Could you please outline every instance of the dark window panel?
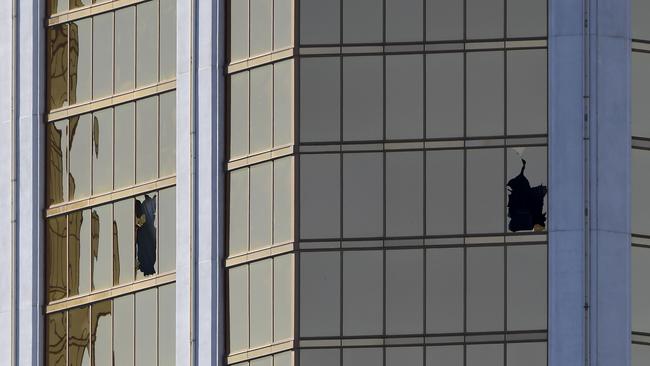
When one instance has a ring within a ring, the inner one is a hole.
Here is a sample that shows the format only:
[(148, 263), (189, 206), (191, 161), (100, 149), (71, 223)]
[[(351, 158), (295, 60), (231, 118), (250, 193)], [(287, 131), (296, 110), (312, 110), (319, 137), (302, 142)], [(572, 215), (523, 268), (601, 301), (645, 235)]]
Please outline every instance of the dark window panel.
[(504, 106), (504, 52), (498, 51), (494, 52), (475, 52), (466, 54), (466, 99), (467, 137), (504, 135), (504, 119), (505, 115)]
[(136, 274), (136, 279), (140, 279), (157, 273), (158, 259), (157, 255), (158, 251), (157, 238), (158, 224), (157, 219), (157, 211), (158, 207), (157, 196), (154, 192), (136, 197), (134, 210), (135, 224), (135, 233), (136, 265), (137, 269)]
[(466, 152), (467, 165), (466, 188), (466, 217), (467, 233), (474, 233), (479, 234), (503, 232), (505, 227), (505, 201), (504, 162), (504, 154), (502, 149), (473, 149)]
[(464, 254), (462, 248), (443, 248), (439, 249), (427, 249), (426, 255), (426, 333), (461, 333), (464, 329), (464, 295), (463, 291), (464, 285)]
[(463, 137), (464, 127), (464, 55), (460, 53), (443, 53), (439, 54), (430, 54), (426, 56), (426, 130), (427, 138), (440, 138)]
[(301, 60), (300, 78), (300, 142), (331, 141), (339, 141), (340, 134), (340, 57), (318, 57), (316, 58), (305, 58)]
[(397, 55), (395, 56), (386, 56), (386, 139), (421, 139), (423, 135), (424, 92), (423, 55)]
[(67, 219), (65, 215), (56, 217), (46, 220), (46, 246), (47, 290), (47, 298), (48, 302), (58, 300), (66, 297), (67, 285)]
[(423, 33), (423, 0), (386, 0), (385, 4), (386, 10), (386, 42), (407, 42), (422, 41)]
[(481, 344), (477, 345), (468, 345), (466, 349), (466, 366), (503, 366), (504, 362), (504, 345), (500, 344)]
[(340, 194), (341, 190), (340, 183), (340, 154), (331, 154), (307, 155), (303, 154), (300, 158), (301, 164), (300, 170), (301, 174), (300, 181), (300, 233), (302, 239), (335, 238), (340, 237)]
[[(340, 332), (340, 310), (341, 282), (340, 252), (302, 252), (300, 260), (300, 337), (313, 337), (338, 336)], [(321, 365), (320, 363), (304, 362), (301, 365)], [(326, 363), (322, 366), (332, 366)]]
[(108, 192), (113, 189), (113, 109), (107, 109), (93, 113), (92, 132), (92, 165), (93, 179), (92, 183), (93, 189), (93, 194)]
[(507, 33), (508, 37), (542, 37), (547, 35), (546, 29), (547, 27), (547, 0), (507, 0)]
[(343, 366), (368, 366), (383, 365), (383, 352), (382, 348), (345, 348), (342, 350), (343, 354)]
[(394, 250), (386, 251), (386, 266), (385, 270), (386, 302), (386, 334), (390, 335), (405, 334), (422, 334), (424, 321), (423, 296), (423, 249), (411, 249), (409, 250)]
[(343, 253), (343, 336), (358, 336), (383, 334), (383, 255), (382, 251), (348, 251)]
[(650, 270), (648, 266), (650, 262), (650, 249), (643, 247), (632, 247), (631, 259), (632, 305), (632, 330), (636, 332), (650, 332), (650, 284), (647, 277), (650, 275)]
[(467, 249), (466, 259), (467, 267), (467, 288), (466, 331), (471, 332), (485, 332), (504, 331), (504, 247), (475, 247)]
[(650, 221), (650, 210), (646, 209), (650, 206), (650, 195), (647, 194), (647, 190), (650, 185), (650, 151), (632, 149), (631, 169), (632, 179), (632, 205), (632, 211), (631, 220), (632, 232), (636, 234), (646, 235), (650, 235), (650, 228), (647, 226)]
[(343, 140), (348, 141), (373, 140), (382, 140), (383, 134), (383, 56), (364, 56), (362, 57), (344, 57), (343, 62)]
[(647, 102), (647, 96), (650, 95), (650, 54), (641, 52), (632, 52), (632, 63), (631, 77), (632, 91), (631, 89), (632, 136), (650, 138), (650, 103)]
[(526, 50), (522, 51), (507, 51), (507, 123), (509, 135), (538, 134), (546, 134), (547, 126), (547, 54), (546, 50)]
[(631, 359), (632, 357), (632, 366), (643, 366), (647, 365), (650, 361), (650, 346), (646, 345), (636, 344), (632, 344)]
[(426, 0), (426, 35), (427, 41), (462, 40), (463, 36), (464, 12), (463, 1), (453, 0)]
[(319, 44), (337, 44), (340, 40), (340, 1), (336, 0), (300, 0), (300, 45)]
[(423, 232), (423, 156), (422, 152), (394, 152), (386, 153), (386, 235), (390, 237), (399, 236), (421, 236)]
[(383, 198), (384, 194), (383, 185), (383, 154), (378, 153), (343, 154), (343, 234), (345, 238), (362, 237), (378, 237), (383, 235)]
[(426, 366), (464, 366), (464, 350), (462, 345), (455, 345), (453, 346), (434, 346), (426, 348)]
[(113, 231), (112, 223), (113, 219), (112, 206), (111, 204), (92, 208), (91, 213), (91, 251), (92, 265), (91, 288), (93, 291), (107, 288), (112, 286), (113, 280), (112, 274), (113, 254)]
[(469, 39), (486, 39), (503, 38), (504, 34), (504, 0), (466, 0), (466, 37)]
[(54, 205), (68, 200), (68, 181), (69, 177), (68, 156), (68, 145), (69, 141), (68, 132), (68, 119), (47, 124), (46, 159), (47, 191), (48, 205)]
[(70, 23), (69, 46), (69, 55), (70, 91), (69, 96), (71, 105), (88, 101), (92, 98), (92, 18), (86, 18)]
[[(64, 24), (48, 28), (48, 46), (47, 50), (48, 54), (48, 105), (50, 110), (60, 108), (68, 105), (68, 34), (69, 24)], [(56, 3), (57, 0), (50, 0)]]
[(462, 234), (464, 229), (464, 193), (463, 189), (464, 171), (464, 150), (439, 150), (426, 152), (426, 217), (427, 235), (441, 235)]
[(68, 264), (69, 272), (68, 276), (69, 296), (73, 296), (88, 293), (90, 289), (90, 277), (91, 221), (90, 210), (72, 212), (68, 217)]
[(390, 347), (386, 349), (386, 366), (399, 366), (403, 365), (416, 366), (423, 366), (423, 351), (422, 347)]
[(545, 329), (547, 325), (547, 269), (546, 246), (537, 245), (535, 246), (515, 246), (507, 248), (507, 321), (508, 330), (514, 331), (518, 330)]
[(383, 4), (381, 0), (343, 0), (343, 42), (347, 44), (352, 43), (378, 43), (383, 41)]
[(547, 366), (547, 348), (546, 343), (509, 343), (507, 346), (507, 365), (512, 366)]
[(650, 25), (647, 20), (647, 16), (650, 12), (650, 2), (643, 0), (631, 0), (631, 16), (632, 38), (636, 39), (645, 40), (650, 40)]

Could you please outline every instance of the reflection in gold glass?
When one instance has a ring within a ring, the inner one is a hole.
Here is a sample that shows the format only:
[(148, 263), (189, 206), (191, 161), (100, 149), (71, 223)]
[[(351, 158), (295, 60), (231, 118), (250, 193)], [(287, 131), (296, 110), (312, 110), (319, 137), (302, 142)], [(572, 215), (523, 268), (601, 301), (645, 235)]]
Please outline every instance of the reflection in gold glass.
[(90, 256), (89, 252), (90, 246), (90, 211), (79, 211), (71, 213), (68, 217), (68, 225), (69, 235), (68, 240), (69, 296), (72, 296), (89, 292), (90, 262)]
[(47, 295), (48, 301), (53, 301), (64, 298), (66, 295), (67, 273), (66, 275), (67, 251), (67, 223), (66, 216), (53, 217), (46, 222), (47, 229), (46, 233), (47, 273), (47, 284), (48, 282)]
[[(90, 5), (92, 2), (92, 0), (69, 0), (70, 4), (70, 9), (73, 9), (78, 8), (84, 6)], [(64, 0), (59, 0), (62, 1), (66, 1)]]
[(72, 200), (90, 196), (91, 184), (91, 139), (92, 127), (90, 114), (72, 117), (69, 121), (69, 199)]
[(68, 101), (67, 89), (68, 73), (68, 25), (64, 24), (58, 26), (52, 27), (48, 29), (48, 61), (49, 109), (56, 109), (67, 105)]
[(92, 366), (110, 366), (112, 363), (111, 347), (112, 341), (112, 316), (111, 301), (105, 301), (92, 305), (91, 313), (91, 350)]
[(67, 324), (65, 311), (47, 316), (46, 332), (47, 342), (46, 340), (47, 345), (46, 366), (65, 366), (66, 362), (66, 339), (67, 337), (66, 332)]
[(90, 100), (92, 91), (92, 75), (91, 71), (92, 67), (92, 18), (86, 18), (70, 23), (69, 34), (69, 90), (69, 98), (70, 104), (74, 104)]
[(89, 321), (89, 307), (87, 306), (86, 306), (68, 311), (69, 320), (68, 325), (68, 366), (90, 366), (89, 343), (90, 326)]
[(60, 203), (67, 200), (68, 185), (67, 184), (67, 153), (68, 151), (67, 146), (68, 142), (67, 129), (67, 120), (64, 120), (48, 124), (46, 141), (47, 157), (46, 165), (47, 183), (47, 196), (49, 205)]
[(91, 288), (93, 291), (110, 287), (112, 284), (111, 270), (112, 266), (112, 258), (111, 254), (112, 246), (112, 205), (105, 205), (99, 207), (93, 208), (91, 212), (91, 253), (92, 265)]

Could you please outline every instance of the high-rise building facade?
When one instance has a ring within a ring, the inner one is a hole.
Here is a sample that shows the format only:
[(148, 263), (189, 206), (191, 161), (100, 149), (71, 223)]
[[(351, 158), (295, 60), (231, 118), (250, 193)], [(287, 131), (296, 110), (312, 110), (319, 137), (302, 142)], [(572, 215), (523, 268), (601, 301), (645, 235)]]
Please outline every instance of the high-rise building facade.
[(248, 366), (501, 366), (650, 365), (650, 247), (649, 216), (650, 112), (645, 96), (650, 95), (650, 0), (0, 0), (0, 181), (0, 365), (97, 366), (229, 365)]

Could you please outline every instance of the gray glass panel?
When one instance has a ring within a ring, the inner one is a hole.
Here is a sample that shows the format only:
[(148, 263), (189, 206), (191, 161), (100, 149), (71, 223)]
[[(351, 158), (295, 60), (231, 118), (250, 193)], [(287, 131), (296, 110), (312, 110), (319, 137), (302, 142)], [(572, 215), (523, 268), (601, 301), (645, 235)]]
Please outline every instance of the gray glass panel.
[(632, 136), (643, 137), (650, 138), (650, 103), (647, 102), (647, 96), (650, 95), (650, 54), (639, 52), (632, 52), (632, 74), (631, 78), (632, 88), (631, 96), (632, 114)]
[[(340, 320), (340, 278), (341, 274), (340, 267), (340, 252), (302, 252), (300, 260), (300, 333), (302, 337), (321, 336), (338, 336)], [(312, 363), (301, 363), (307, 365)]]
[(151, 289), (140, 292), (135, 295), (135, 366), (148, 366), (157, 364), (157, 336), (158, 332), (157, 325), (157, 289)]
[(340, 366), (340, 349), (300, 349), (300, 366)]
[(160, 80), (168, 80), (176, 77), (176, 7), (177, 0), (160, 0)]
[(107, 13), (98, 15), (93, 18), (93, 75), (92, 81), (93, 85), (93, 99), (104, 97), (112, 94), (113, 88), (113, 13)]
[(293, 74), (293, 60), (288, 60), (274, 64), (273, 99), (273, 125), (274, 131), (273, 142), (274, 146), (283, 146), (291, 143), (293, 138), (293, 119), (294, 101), (293, 85), (294, 81)]
[(91, 219), (90, 210), (74, 212), (68, 215), (68, 264), (69, 272), (68, 276), (69, 296), (88, 293), (90, 289), (90, 273), (91, 225)]
[(426, 0), (426, 30), (427, 41), (454, 40), (463, 40), (463, 35), (464, 14), (463, 11), (463, 2), (456, 0)]
[(164, 273), (173, 271), (176, 267), (176, 188), (173, 187), (159, 191), (159, 203), (160, 207), (159, 214), (159, 272)]
[(158, 176), (158, 97), (154, 96), (149, 98), (143, 99), (136, 102), (136, 182), (139, 183), (156, 179)]
[(426, 55), (426, 97), (427, 101), (426, 126), (427, 138), (463, 137), (464, 103), (464, 62), (462, 53), (444, 53)]
[(343, 155), (343, 233), (345, 238), (358, 237), (380, 237), (383, 233), (383, 153), (356, 153)]
[(464, 301), (463, 291), (464, 287), (464, 257), (462, 248), (443, 248), (439, 249), (430, 249), (426, 251), (426, 333), (463, 333)]
[(134, 277), (135, 261), (134, 234), (134, 203), (133, 199), (129, 199), (116, 202), (113, 207), (114, 212), (113, 227), (113, 277), (115, 285), (127, 283), (133, 281)]
[(273, 143), (273, 77), (273, 68), (271, 64), (265, 66), (253, 69), (250, 73), (250, 147), (251, 153), (254, 153), (270, 149)]
[(91, 357), (93, 366), (113, 366), (112, 357), (112, 305), (111, 301), (106, 301), (93, 304), (91, 310)]
[(503, 52), (476, 52), (466, 54), (466, 78), (467, 88), (466, 93), (467, 123), (467, 136), (486, 136), (503, 135), (504, 129), (504, 61)]
[(343, 354), (343, 366), (378, 366), (383, 364), (383, 352), (381, 348), (346, 348), (342, 350)]
[(69, 27), (70, 31), (69, 38), (69, 53), (70, 59), (69, 63), (70, 91), (70, 104), (75, 104), (91, 100), (92, 87), (92, 18), (86, 18), (70, 23)]
[(250, 361), (250, 366), (273, 366), (273, 358), (272, 356), (268, 356), (268, 357), (261, 358)]
[(546, 329), (547, 325), (547, 299), (546, 295), (547, 285), (547, 273), (546, 246), (539, 245), (535, 246), (514, 246), (507, 249), (507, 311), (508, 330)]
[(507, 116), (508, 134), (541, 134), (546, 133), (547, 121), (547, 50), (526, 50), (524, 51), (509, 51), (507, 55), (507, 99)]
[(176, 365), (175, 359), (176, 329), (176, 325), (175, 321), (176, 315), (176, 288), (175, 284), (170, 284), (159, 288), (159, 326), (158, 330), (159, 334), (158, 356), (159, 362), (159, 366), (171, 366)]
[(274, 333), (273, 338), (275, 342), (291, 338), (293, 326), (293, 255), (285, 255), (274, 258), (273, 277), (273, 323)]
[(239, 351), (249, 348), (249, 295), (248, 264), (230, 269), (228, 273), (229, 277), (228, 281), (229, 287), (228, 302), (229, 338), (230, 354)]
[(115, 92), (120, 92), (133, 89), (135, 84), (135, 7), (126, 7), (115, 12)]
[(91, 191), (91, 147), (92, 117), (90, 114), (70, 118), (69, 125), (69, 163), (70, 173), (68, 182), (69, 186), (69, 199), (72, 200), (88, 197)]
[(423, 152), (396, 152), (386, 153), (386, 236), (414, 236), (423, 234)]
[(507, 0), (507, 31), (508, 37), (533, 37), (546, 36), (547, 12), (547, 0)]
[(243, 253), (248, 250), (248, 236), (249, 232), (248, 228), (249, 218), (249, 172), (248, 167), (230, 172), (229, 191), (229, 213), (228, 217), (229, 223), (229, 234), (228, 247), (230, 256)]
[(383, 136), (383, 56), (364, 56), (362, 57), (344, 57), (343, 62), (343, 140), (348, 141), (375, 140), (381, 140)]
[(350, 336), (373, 335), (382, 334), (383, 320), (383, 251), (349, 251), (343, 253), (343, 336)]
[(340, 40), (340, 1), (336, 0), (300, 0), (300, 45), (315, 44), (337, 44)]
[(273, 185), (273, 243), (279, 244), (291, 241), (293, 238), (293, 206), (294, 202), (293, 195), (293, 162), (291, 157), (279, 159), (274, 162)]
[(650, 284), (648, 280), (650, 273), (648, 266), (650, 262), (650, 249), (639, 247), (632, 247), (632, 330), (638, 332), (650, 332)]
[(391, 250), (386, 252), (386, 271), (385, 275), (386, 287), (386, 333), (390, 335), (397, 334), (422, 334), (423, 328), (423, 250)]
[(45, 327), (46, 341), (46, 354), (44, 355), (46, 366), (67, 366), (67, 361), (66, 357), (67, 353), (67, 312), (60, 312), (49, 315), (47, 315)]
[(68, 366), (90, 366), (90, 342), (89, 337), (90, 323), (89, 306), (84, 306), (84, 307), (73, 309), (68, 312), (68, 333)]
[(501, 38), (504, 36), (504, 0), (466, 0), (466, 37), (469, 39), (478, 39)]
[(69, 177), (68, 166), (68, 145), (69, 141), (68, 134), (68, 120), (64, 120), (47, 124), (47, 140), (46, 144), (47, 154), (46, 170), (47, 180), (47, 194), (49, 205), (56, 204), (68, 200), (68, 181)]
[(117, 298), (113, 301), (113, 306), (114, 322), (113, 326), (114, 338), (114, 343), (113, 347), (114, 351), (114, 365), (123, 365), (128, 366), (134, 364), (134, 309), (133, 296), (130, 295)]
[(91, 210), (91, 247), (92, 269), (91, 286), (93, 290), (101, 290), (112, 286), (113, 280), (112, 276), (113, 252), (112, 205), (107, 205), (96, 207)]
[(650, 346), (637, 344), (632, 344), (631, 359), (632, 357), (632, 366), (643, 366), (647, 365), (650, 361)]
[[(302, 142), (323, 141), (337, 141), (340, 137), (340, 59), (336, 57), (319, 57), (317, 58), (305, 58), (301, 60), (300, 78), (300, 138)], [(330, 1), (317, 0), (324, 3)]]
[(273, 36), (273, 0), (250, 0), (250, 55), (251, 57), (270, 52), (272, 50)]
[(159, 226), (157, 220), (157, 195), (155, 191), (141, 196), (136, 197), (134, 211), (135, 218), (136, 256), (136, 267), (137, 265), (136, 279), (141, 279), (156, 274), (158, 265), (157, 258), (157, 232)]
[(115, 159), (114, 188), (123, 188), (134, 184), (135, 180), (134, 174), (135, 174), (135, 103), (129, 103), (115, 107), (114, 112)]
[(253, 250), (265, 247), (270, 246), (272, 242), (273, 212), (273, 162), (267, 162), (262, 164), (252, 166), (250, 169), (250, 249)]
[(273, 263), (272, 258), (258, 262), (253, 262), (250, 266), (250, 347), (253, 348), (273, 343)]
[(457, 346), (442, 346), (426, 347), (426, 366), (463, 366), (463, 362), (464, 357), (463, 353), (463, 345)]
[(467, 208), (466, 217), (468, 233), (487, 233), (500, 232), (504, 230), (505, 201), (504, 194), (505, 190), (503, 153), (503, 149), (476, 149), (467, 151), (467, 169), (466, 186)]
[(249, 153), (249, 71), (233, 74), (230, 79), (230, 124), (229, 128), (230, 136), (229, 142), (230, 154), (231, 159), (245, 155)]
[(176, 92), (171, 92), (160, 95), (160, 141), (159, 145), (160, 153), (160, 176), (163, 177), (173, 175), (176, 171)]
[(386, 0), (385, 4), (386, 10), (386, 42), (398, 42), (421, 41), (423, 36), (423, 8), (423, 0)]
[(500, 344), (486, 344), (482, 345), (468, 345), (466, 352), (466, 366), (503, 366), (504, 358), (504, 346)]
[(292, 45), (293, 20), (292, 1), (290, 0), (274, 0), (273, 4), (274, 8), (273, 21), (274, 22), (273, 29), (274, 44), (273, 47), (276, 50), (284, 49)]
[(46, 256), (47, 302), (58, 300), (67, 296), (67, 283), (67, 220), (65, 215), (47, 219), (45, 228), (46, 240), (45, 244)]
[(504, 327), (504, 249), (500, 247), (476, 247), (467, 249), (467, 311), (467, 331), (474, 332), (501, 331)]
[(423, 351), (422, 347), (391, 347), (386, 349), (386, 366), (422, 366), (423, 362)]
[(547, 366), (547, 350), (546, 343), (511, 343), (507, 345), (507, 366)]
[(424, 81), (423, 74), (423, 55), (400, 55), (396, 56), (386, 56), (386, 139), (410, 139), (423, 138), (423, 116), (424, 110), (423, 85)]
[(650, 195), (646, 193), (650, 183), (650, 151), (632, 149), (631, 169), (632, 181), (632, 232), (636, 234), (650, 235), (650, 229), (647, 222), (650, 222), (650, 210), (646, 209), (650, 206)]
[(292, 361), (293, 357), (292, 356), (292, 352), (286, 352), (274, 355), (273, 360), (273, 365), (276, 366), (292, 366)]
[(646, 40), (650, 40), (650, 25), (647, 21), (647, 16), (650, 12), (650, 3), (645, 0), (632, 0), (631, 5), (632, 9), (631, 14), (632, 38), (637, 39)]
[(108, 109), (93, 113), (92, 136), (92, 171), (93, 179), (92, 177), (93, 194), (101, 193), (111, 191), (113, 187), (113, 109)]
[(343, 0), (343, 42), (347, 44), (352, 43), (369, 43), (382, 42), (383, 38), (383, 4), (381, 0)]
[(158, 82), (159, 64), (158, 39), (159, 23), (158, 25), (159, 17), (158, 0), (151, 0), (137, 5), (136, 43), (137, 47), (136, 56), (136, 84), (138, 87), (147, 85)]
[(241, 60), (247, 58), (249, 54), (249, 0), (231, 0), (229, 4), (230, 6), (230, 58), (231, 62)]
[(68, 55), (69, 51), (68, 42), (68, 31), (69, 27), (66, 23), (61, 25), (48, 28), (47, 67), (48, 101), (48, 106), (50, 110), (62, 107), (68, 105), (68, 68), (69, 60)]
[(329, 154), (313, 155), (301, 155), (300, 160), (300, 231), (302, 239), (317, 238), (337, 238), (340, 234), (340, 154)]
[(464, 194), (463, 189), (464, 167), (464, 155), (462, 150), (440, 150), (438, 151), (427, 151), (426, 156), (426, 205), (427, 235), (438, 235), (459, 234), (463, 233)]

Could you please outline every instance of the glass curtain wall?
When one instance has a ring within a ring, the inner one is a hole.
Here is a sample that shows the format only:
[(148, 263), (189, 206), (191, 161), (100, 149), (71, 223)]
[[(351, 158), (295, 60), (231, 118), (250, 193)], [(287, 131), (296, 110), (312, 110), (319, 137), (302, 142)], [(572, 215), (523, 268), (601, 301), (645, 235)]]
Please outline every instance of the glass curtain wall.
[(176, 212), (175, 169), (176, 99), (176, 0), (114, 1), (48, 0), (46, 93), (47, 98), (45, 151), (46, 155), (46, 233), (45, 246), (46, 320), (45, 363), (50, 366), (69, 365), (173, 365), (175, 357), (175, 314)]

